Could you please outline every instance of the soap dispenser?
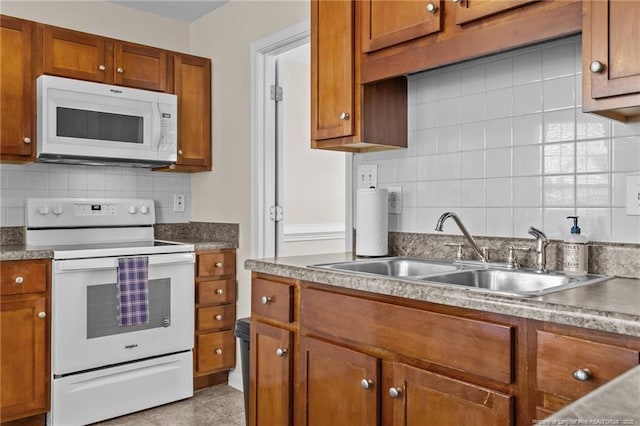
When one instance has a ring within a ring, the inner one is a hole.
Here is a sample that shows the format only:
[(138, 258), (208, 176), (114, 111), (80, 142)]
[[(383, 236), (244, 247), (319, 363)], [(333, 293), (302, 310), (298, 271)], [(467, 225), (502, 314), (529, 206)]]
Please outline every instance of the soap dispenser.
[(567, 219), (573, 220), (573, 224), (570, 235), (564, 240), (563, 247), (563, 270), (567, 275), (578, 276), (583, 276), (587, 274), (588, 266), (588, 240), (585, 236), (581, 235), (581, 230), (578, 224), (578, 216), (568, 216)]

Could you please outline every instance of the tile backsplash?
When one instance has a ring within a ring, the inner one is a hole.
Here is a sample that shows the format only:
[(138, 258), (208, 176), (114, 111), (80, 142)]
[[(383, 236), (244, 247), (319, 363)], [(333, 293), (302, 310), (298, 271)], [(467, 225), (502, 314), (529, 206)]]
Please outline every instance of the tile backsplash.
[[(627, 216), (625, 206), (626, 176), (640, 173), (640, 123), (628, 124), (581, 112), (581, 37), (571, 37), (421, 73), (409, 77), (409, 145), (407, 149), (355, 155), (354, 164), (378, 164), (378, 182), (380, 187), (402, 187), (402, 213), (389, 215), (389, 230), (399, 232), (433, 233), (437, 218), (445, 211), (456, 211), (471, 233), (478, 235), (504, 237), (526, 237), (529, 226), (541, 227), (551, 238), (560, 238), (569, 233), (570, 223), (565, 216), (578, 215), (583, 233), (592, 241), (640, 243), (640, 216)], [(446, 233), (458, 233), (454, 223), (448, 222), (444, 228)]]
[[(0, 215), (1, 219), (0, 226), (24, 226), (24, 203), (27, 198), (43, 197), (114, 198), (146, 198), (155, 200), (157, 223), (180, 223), (189, 222), (191, 215), (191, 179), (189, 174), (152, 172), (148, 169), (119, 167), (105, 167), (34, 163), (23, 165), (3, 164), (0, 168)], [(173, 194), (185, 194), (185, 212), (173, 212)]]

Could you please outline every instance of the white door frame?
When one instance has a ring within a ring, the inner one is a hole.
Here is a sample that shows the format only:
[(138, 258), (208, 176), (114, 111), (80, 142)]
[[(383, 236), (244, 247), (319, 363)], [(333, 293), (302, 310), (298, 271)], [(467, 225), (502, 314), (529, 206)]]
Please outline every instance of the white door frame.
[[(275, 55), (310, 42), (310, 21), (306, 20), (252, 43), (251, 48), (251, 224), (252, 233), (251, 257), (274, 257), (276, 236), (275, 229), (269, 218), (269, 207), (275, 204), (276, 177), (275, 162), (275, 102), (269, 102), (269, 87), (274, 81)], [(345, 155), (345, 250), (351, 252), (352, 242), (352, 155)]]

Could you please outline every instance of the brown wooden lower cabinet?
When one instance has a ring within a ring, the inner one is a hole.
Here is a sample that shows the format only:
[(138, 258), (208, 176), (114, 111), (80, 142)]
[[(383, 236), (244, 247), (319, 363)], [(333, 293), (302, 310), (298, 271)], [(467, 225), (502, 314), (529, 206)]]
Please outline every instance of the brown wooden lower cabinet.
[[(252, 287), (253, 300), (251, 343), (251, 425), (475, 425), (531, 425), (534, 420), (540, 420), (640, 363), (640, 338), (609, 333), (352, 290), (254, 273)], [(282, 322), (258, 304), (258, 296), (274, 285), (290, 285), (290, 297), (280, 301), (293, 303), (291, 322)]]

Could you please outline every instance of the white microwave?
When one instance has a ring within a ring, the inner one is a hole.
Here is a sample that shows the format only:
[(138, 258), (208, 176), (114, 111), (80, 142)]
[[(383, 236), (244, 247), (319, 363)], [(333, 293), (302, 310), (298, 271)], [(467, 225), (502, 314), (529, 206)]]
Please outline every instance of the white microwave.
[(37, 78), (37, 161), (80, 164), (133, 166), (148, 167), (167, 165), (175, 162), (177, 158), (177, 96), (170, 94), (57, 77), (43, 75)]

